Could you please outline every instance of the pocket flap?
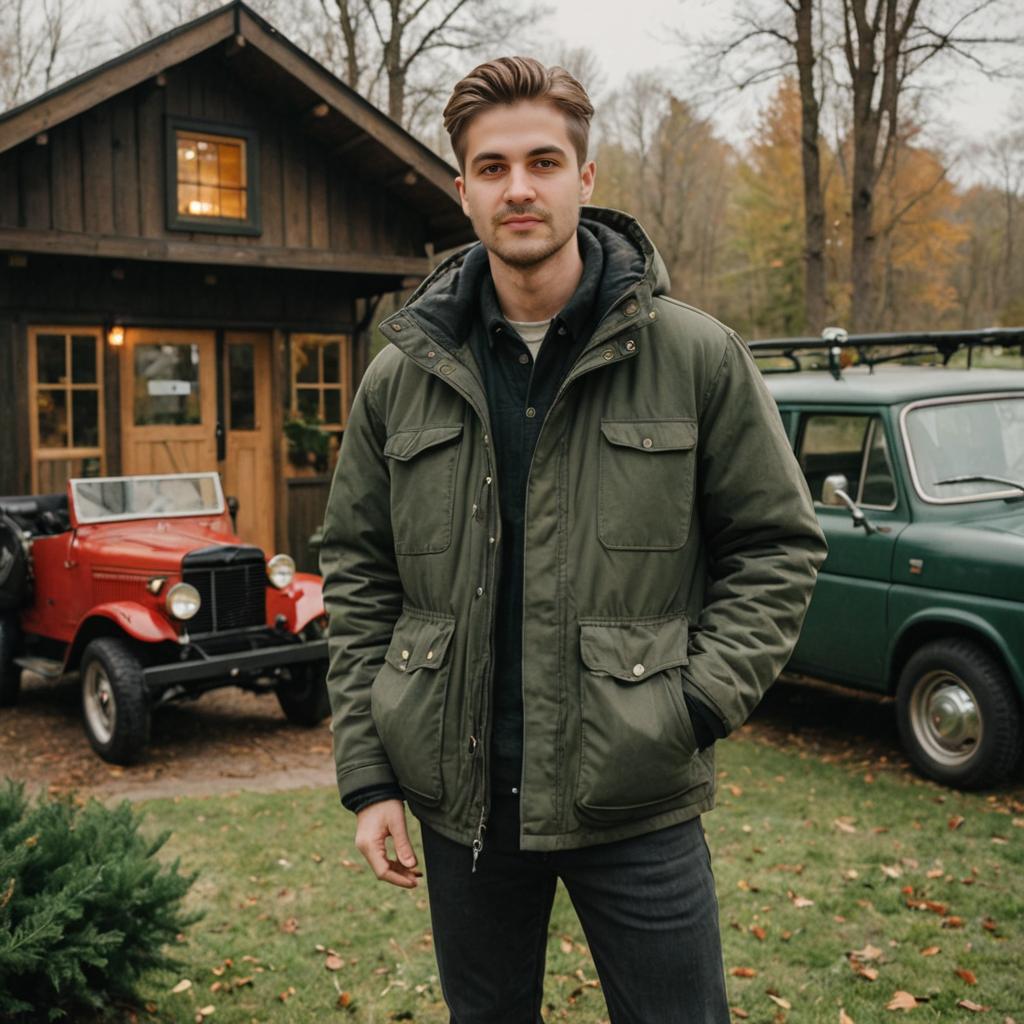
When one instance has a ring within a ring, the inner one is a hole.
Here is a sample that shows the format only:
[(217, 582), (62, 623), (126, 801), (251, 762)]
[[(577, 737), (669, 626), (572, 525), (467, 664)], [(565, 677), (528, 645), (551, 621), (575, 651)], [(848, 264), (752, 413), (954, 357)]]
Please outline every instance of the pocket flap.
[(462, 434), (463, 424), (455, 424), (417, 427), (398, 431), (387, 438), (383, 451), (385, 456), (402, 461), (410, 459), (427, 449), (454, 440)]
[(455, 625), (454, 619), (431, 617), (404, 611), (396, 623), (385, 658), (388, 663), (401, 671), (414, 671), (422, 668), (434, 670), (443, 665)]
[(687, 619), (680, 615), (666, 620), (612, 624), (580, 621), (580, 649), (583, 662), (591, 671), (608, 674), (619, 680), (630, 682), (640, 682), (667, 668), (687, 664)]
[(608, 420), (602, 419), (601, 424), (602, 435), (612, 444), (633, 448), (647, 452), (690, 449), (695, 446), (697, 439), (697, 425), (695, 420)]

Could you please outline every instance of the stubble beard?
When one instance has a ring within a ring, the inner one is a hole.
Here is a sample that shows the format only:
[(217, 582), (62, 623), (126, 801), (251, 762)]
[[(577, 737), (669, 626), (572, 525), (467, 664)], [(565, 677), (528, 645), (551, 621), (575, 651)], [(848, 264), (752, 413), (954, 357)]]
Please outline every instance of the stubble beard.
[(507, 266), (520, 270), (532, 269), (542, 264), (557, 253), (576, 235), (576, 224), (567, 225), (565, 231), (554, 233), (547, 238), (528, 241), (527, 244), (507, 244), (499, 238), (501, 222), (510, 217), (518, 215), (528, 215), (540, 217), (544, 225), (554, 229), (553, 217), (548, 212), (526, 207), (508, 207), (492, 219), (489, 224), (488, 236), (484, 241), (485, 247)]

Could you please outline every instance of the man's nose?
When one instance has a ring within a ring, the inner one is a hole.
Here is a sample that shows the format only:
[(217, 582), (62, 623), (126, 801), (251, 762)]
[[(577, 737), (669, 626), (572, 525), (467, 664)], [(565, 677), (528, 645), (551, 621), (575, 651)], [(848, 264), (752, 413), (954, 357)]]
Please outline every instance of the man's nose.
[(537, 197), (529, 174), (526, 168), (513, 165), (506, 180), (505, 201), (511, 204), (521, 204), (530, 202)]

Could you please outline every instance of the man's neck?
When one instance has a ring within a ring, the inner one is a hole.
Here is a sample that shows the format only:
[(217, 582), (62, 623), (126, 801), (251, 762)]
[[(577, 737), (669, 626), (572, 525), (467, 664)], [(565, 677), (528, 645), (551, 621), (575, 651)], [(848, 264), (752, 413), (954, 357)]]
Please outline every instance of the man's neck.
[(577, 237), (574, 233), (570, 240), (559, 250), (541, 263), (527, 268), (509, 266), (492, 253), (488, 253), (492, 277), (501, 310), (508, 319), (520, 322), (539, 322), (551, 319), (565, 307), (578, 287), (583, 271), (583, 263), (579, 250)]

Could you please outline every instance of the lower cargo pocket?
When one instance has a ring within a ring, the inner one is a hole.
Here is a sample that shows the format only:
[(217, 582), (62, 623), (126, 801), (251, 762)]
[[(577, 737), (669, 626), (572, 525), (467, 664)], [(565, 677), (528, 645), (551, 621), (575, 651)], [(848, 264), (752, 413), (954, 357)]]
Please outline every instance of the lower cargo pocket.
[(441, 765), (445, 703), (450, 666), (448, 650), (455, 626), (455, 618), (406, 608), (398, 619), (384, 662), (373, 683), (371, 691), (371, 710), (374, 723), (400, 786), (421, 803), (436, 804), (443, 798)]
[(609, 623), (605, 621), (580, 621), (581, 676), (580, 681), (581, 754), (576, 803), (581, 816), (603, 820), (636, 817), (638, 812), (656, 813), (661, 804), (667, 811), (673, 803), (683, 803), (684, 794), (707, 781), (705, 765), (695, 756), (696, 739), (683, 694), (681, 666), (687, 663), (687, 625), (684, 617), (677, 615), (665, 618)]

